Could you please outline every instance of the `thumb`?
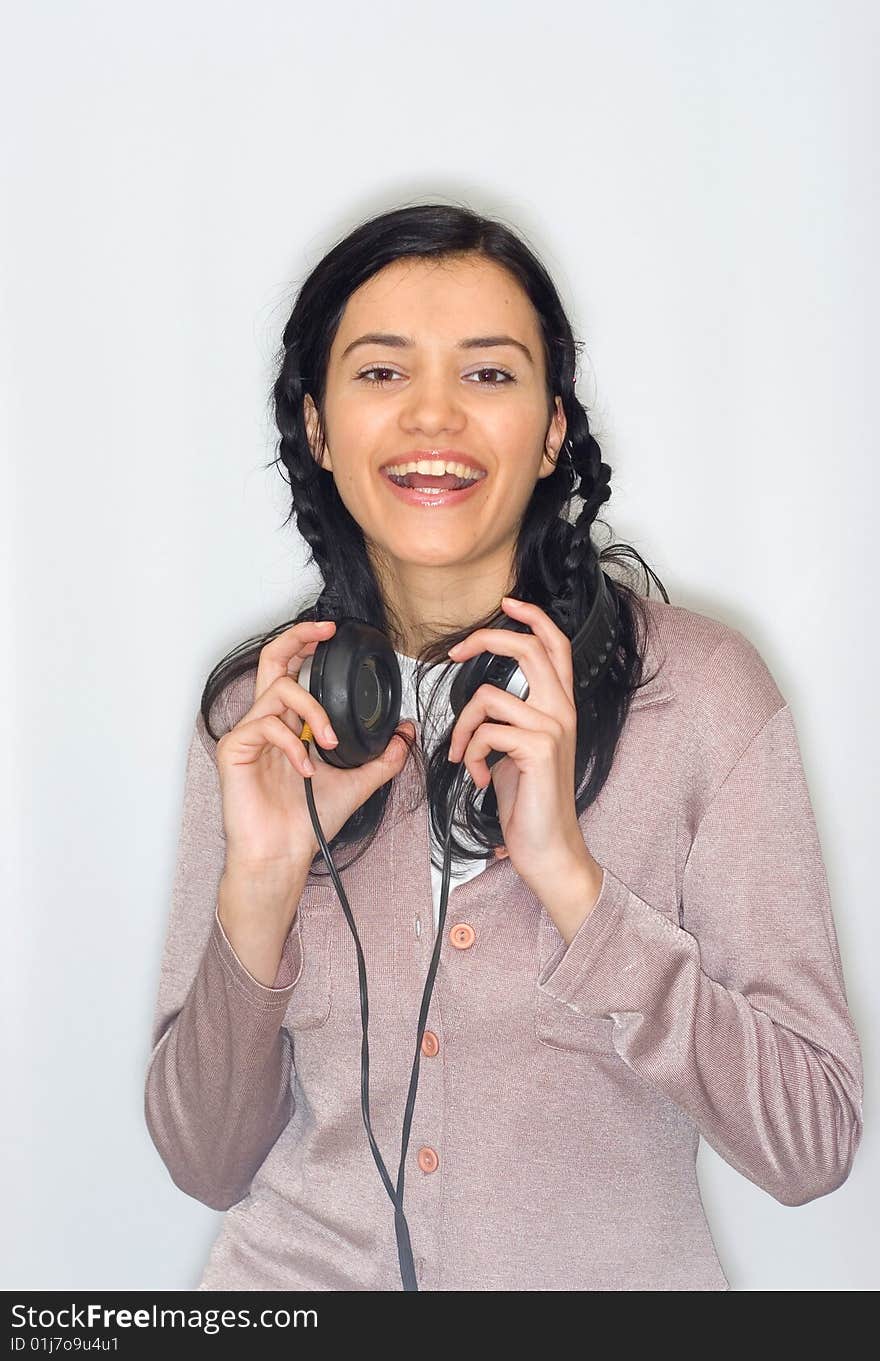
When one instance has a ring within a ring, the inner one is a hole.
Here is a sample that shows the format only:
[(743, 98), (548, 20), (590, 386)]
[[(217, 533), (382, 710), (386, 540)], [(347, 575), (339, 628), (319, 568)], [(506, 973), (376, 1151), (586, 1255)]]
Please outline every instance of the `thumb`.
[(411, 741), (415, 736), (415, 729), (413, 723), (402, 723), (389, 741), (384, 751), (362, 767), (364, 771), (371, 771), (373, 775), (372, 787), (376, 788), (386, 782), (402, 768), (408, 753), (407, 743), (400, 734), (403, 730)]
[(395, 761), (408, 754), (408, 743), (415, 739), (415, 728), (412, 722), (403, 722), (399, 726), (388, 745), (382, 759)]
[(415, 736), (415, 726), (410, 722), (404, 722), (399, 725), (397, 730), (390, 740), (384, 752), (378, 759), (386, 768), (390, 767), (394, 772), (402, 766), (409, 752), (408, 741), (412, 741)]

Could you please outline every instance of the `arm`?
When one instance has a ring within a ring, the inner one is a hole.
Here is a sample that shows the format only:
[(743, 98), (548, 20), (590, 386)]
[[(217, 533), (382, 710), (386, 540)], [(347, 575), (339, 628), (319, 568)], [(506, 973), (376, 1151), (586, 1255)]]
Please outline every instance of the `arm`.
[(848, 1176), (862, 1135), (863, 1072), (858, 1035), (849, 1012), (823, 860), (791, 712), (785, 704), (764, 723), (714, 795), (697, 828), (683, 874), (681, 927), (630, 890), (606, 865), (598, 900), (571, 940), (547, 963), (538, 985), (566, 1011), (575, 1038), (581, 1015), (614, 1019), (613, 1045), (623, 1062), (686, 1112), (708, 1143), (732, 1166), (783, 1204), (800, 1205), (835, 1190)]
[(217, 907), (226, 862), (219, 777), (213, 753), (215, 746), (198, 714), (189, 749), (176, 866), (144, 1092), (144, 1114), (149, 1133), (176, 1186), (214, 1209), (226, 1209), (247, 1195), (253, 1177), (293, 1113), (291, 1042), (282, 1020), (302, 967), (298, 930), (289, 931), (272, 987), (264, 985), (247, 970), (234, 950), (221, 923)]

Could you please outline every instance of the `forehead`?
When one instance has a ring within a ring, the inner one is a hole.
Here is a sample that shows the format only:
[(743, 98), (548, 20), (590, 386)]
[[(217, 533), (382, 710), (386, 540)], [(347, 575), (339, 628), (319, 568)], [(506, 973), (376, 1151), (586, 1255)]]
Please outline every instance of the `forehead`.
[(347, 303), (331, 349), (331, 357), (336, 357), (355, 336), (372, 330), (411, 335), (417, 343), (435, 341), (452, 343), (468, 335), (508, 332), (523, 340), (535, 353), (540, 337), (538, 321), (531, 302), (516, 279), (503, 267), (480, 256), (437, 260), (401, 259), (383, 268), (352, 293)]

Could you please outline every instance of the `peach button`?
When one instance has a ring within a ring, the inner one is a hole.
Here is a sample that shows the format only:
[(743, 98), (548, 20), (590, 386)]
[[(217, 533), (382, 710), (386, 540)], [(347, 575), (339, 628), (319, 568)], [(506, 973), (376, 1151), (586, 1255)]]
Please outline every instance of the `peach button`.
[(430, 1057), (435, 1056), (439, 1050), (439, 1040), (435, 1033), (427, 1029), (423, 1035), (421, 1047), (422, 1053)]
[(452, 945), (458, 949), (466, 949), (471, 947), (475, 939), (475, 933), (474, 929), (469, 923), (458, 923), (452, 927), (449, 934)]
[(420, 1169), (427, 1173), (430, 1173), (436, 1170), (439, 1164), (439, 1158), (435, 1150), (428, 1146), (423, 1146), (418, 1153), (418, 1162)]

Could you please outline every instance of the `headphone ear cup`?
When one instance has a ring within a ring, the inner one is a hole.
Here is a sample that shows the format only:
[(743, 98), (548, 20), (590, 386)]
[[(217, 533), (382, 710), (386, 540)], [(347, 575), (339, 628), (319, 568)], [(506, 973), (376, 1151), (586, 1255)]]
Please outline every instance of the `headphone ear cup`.
[(313, 655), (307, 659), (300, 671), (301, 682), (324, 708), (339, 739), (336, 748), (326, 749), (314, 743), (314, 750), (325, 763), (341, 768), (353, 768), (364, 764), (384, 752), (399, 723), (402, 697), (402, 677), (391, 641), (379, 630), (359, 619), (345, 618), (338, 621), (333, 637), (319, 643)]

